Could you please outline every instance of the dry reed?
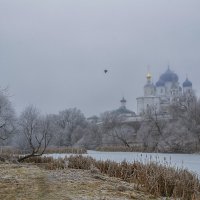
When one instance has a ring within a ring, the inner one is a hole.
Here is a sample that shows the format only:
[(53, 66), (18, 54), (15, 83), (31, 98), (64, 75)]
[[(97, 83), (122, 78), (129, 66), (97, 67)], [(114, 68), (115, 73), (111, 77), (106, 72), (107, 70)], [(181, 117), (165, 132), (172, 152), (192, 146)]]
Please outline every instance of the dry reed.
[(111, 152), (149, 152), (147, 153), (152, 152), (169, 153), (196, 153), (200, 152), (200, 147), (194, 147), (194, 148), (189, 150), (187, 149), (171, 149), (161, 150), (148, 146), (150, 147), (145, 147), (137, 145), (133, 146), (129, 146), (131, 147), (123, 146), (106, 146), (98, 147), (95, 149), (96, 151)]
[(143, 164), (139, 162), (129, 163), (125, 161), (118, 163), (109, 160), (105, 161), (97, 161), (90, 157), (85, 157), (81, 155), (66, 157), (63, 159), (55, 159), (47, 157), (39, 157), (31, 158), (25, 162), (33, 162), (41, 164), (46, 164), (44, 167), (47, 169), (62, 169), (67, 167), (71, 168), (80, 169), (90, 170), (92, 166), (96, 167), (100, 172), (109, 176), (114, 177), (120, 178), (127, 182), (134, 183), (136, 188), (147, 192), (155, 196), (160, 197), (158, 196), (167, 197), (172, 197), (176, 199), (191, 200), (200, 200), (200, 184), (199, 180), (196, 175), (193, 174), (186, 170), (181, 169), (177, 169), (170, 167), (161, 165), (157, 163), (153, 163)]
[(51, 146), (53, 147), (47, 147), (47, 149), (45, 151), (46, 154), (51, 154), (56, 153), (60, 154), (65, 153), (80, 154), (86, 154), (87, 152), (88, 151), (84, 148), (80, 148), (66, 147), (55, 147)]
[[(105, 146), (101, 147), (98, 147), (94, 150), (98, 151), (111, 152), (146, 152), (147, 150), (145, 149), (143, 148), (145, 147), (139, 146), (133, 146), (129, 147), (125, 146)], [(153, 151), (152, 149), (148, 149), (148, 153), (149, 152)]]
[(52, 170), (63, 169), (67, 167), (66, 162), (66, 160), (64, 159), (58, 158), (60, 159), (53, 159), (52, 157), (48, 157), (44, 156), (43, 157), (37, 156), (33, 157), (32, 157), (25, 160), (22, 162), (31, 163), (35, 163), (39, 166), (44, 168), (48, 170)]
[(86, 168), (86, 165), (81, 163), (86, 163), (86, 158), (81, 156), (77, 157), (72, 157), (68, 158), (69, 165), (71, 168), (88, 169), (91, 164), (98, 168), (101, 172), (110, 176), (120, 178), (126, 181), (131, 182), (136, 184), (136, 187), (146, 191), (156, 196), (172, 197), (177, 198), (181, 198), (185, 200), (192, 200), (190, 199), (196, 200), (200, 198), (199, 194), (200, 192), (200, 183), (197, 177), (193, 174), (185, 170), (176, 169), (159, 165), (155, 163), (143, 164), (135, 161), (134, 163), (129, 163), (125, 161), (118, 163), (111, 161), (95, 161), (91, 158), (87, 158), (88, 159), (87, 164), (88, 168)]
[[(60, 154), (64, 153), (79, 154), (86, 154), (87, 152), (88, 151), (84, 148), (80, 148), (66, 147), (47, 147), (44, 153), (47, 154), (51, 154), (56, 153)], [(21, 149), (9, 146), (4, 146), (0, 147), (0, 155), (2, 156), (6, 156), (4, 155), (12, 157), (14, 155), (19, 155), (26, 154), (30, 153), (30, 150), (26, 149), (28, 150), (21, 150)]]

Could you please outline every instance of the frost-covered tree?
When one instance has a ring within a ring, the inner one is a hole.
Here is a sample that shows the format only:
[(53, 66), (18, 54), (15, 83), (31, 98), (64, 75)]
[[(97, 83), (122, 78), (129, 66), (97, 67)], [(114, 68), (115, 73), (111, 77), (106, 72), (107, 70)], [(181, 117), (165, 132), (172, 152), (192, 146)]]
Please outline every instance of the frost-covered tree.
[(156, 151), (158, 148), (159, 141), (163, 134), (163, 132), (169, 120), (164, 117), (166, 116), (159, 112), (156, 106), (149, 106), (146, 110), (143, 116), (143, 120), (141, 121), (143, 130), (140, 136), (140, 137), (144, 137), (142, 139), (144, 147), (148, 149), (153, 149)]
[(177, 119), (179, 120), (172, 120), (168, 123), (167, 123), (165, 128), (163, 132), (163, 134), (160, 138), (158, 146), (159, 151), (166, 152), (179, 152), (181, 153), (192, 152), (196, 151), (196, 147), (197, 137), (196, 137), (194, 132), (192, 132), (185, 126), (183, 124), (181, 119)]
[(144, 116), (144, 120), (141, 122), (142, 124), (138, 134), (138, 139), (146, 150), (156, 151), (179, 152), (191, 152), (197, 150), (200, 143), (200, 102), (192, 91), (178, 98), (173, 101), (169, 108), (169, 115), (163, 115), (157, 111), (157, 109), (153, 107), (149, 107)]
[(15, 129), (15, 121), (16, 123), (15, 117), (15, 113), (11, 103), (9, 100), (8, 96), (3, 92), (1, 90), (0, 95), (0, 140), (1, 142), (6, 140), (14, 133)]
[(174, 122), (175, 121), (178, 121), (178, 123), (181, 123), (183, 127), (185, 127), (187, 131), (192, 133), (191, 136), (192, 138), (194, 134), (198, 141), (197, 147), (198, 146), (200, 145), (200, 99), (197, 98), (194, 92), (190, 92), (185, 94), (170, 106), (170, 113), (173, 117)]
[(26, 147), (25, 151), (26, 155), (22, 157), (20, 157), (18, 161), (22, 161), (28, 158), (37, 156), (41, 156), (45, 151), (51, 139), (52, 134), (50, 121), (48, 117), (49, 116), (41, 116), (38, 110), (33, 106), (27, 106), (20, 116), (19, 121), (19, 123), (20, 133), (23, 134), (21, 138), (24, 142), (24, 147)]
[[(136, 130), (134, 127), (126, 123), (125, 124), (124, 118), (125, 120), (124, 116), (122, 116), (115, 112), (106, 112), (101, 115), (102, 124), (102, 129), (105, 136), (106, 134), (106, 140), (108, 144), (110, 143), (114, 143), (112, 144), (119, 142), (125, 146), (130, 148), (133, 141), (130, 140), (131, 136), (132, 137)], [(111, 140), (109, 137), (113, 138), (112, 139), (112, 141), (107, 140), (109, 139)]]
[(55, 120), (57, 132), (56, 141), (57, 139), (57, 145), (62, 146), (71, 146), (77, 142), (84, 134), (84, 129), (86, 128), (87, 124), (87, 122), (84, 115), (83, 114), (79, 109), (75, 108), (69, 108), (71, 109), (66, 109), (62, 111), (61, 110), (57, 116), (56, 114)]

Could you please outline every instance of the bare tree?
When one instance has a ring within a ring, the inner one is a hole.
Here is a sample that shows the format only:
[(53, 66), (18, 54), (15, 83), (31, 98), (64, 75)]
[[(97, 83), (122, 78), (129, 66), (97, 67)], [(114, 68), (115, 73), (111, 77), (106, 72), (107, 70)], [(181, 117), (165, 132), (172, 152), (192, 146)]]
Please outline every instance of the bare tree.
[(143, 147), (147, 150), (152, 150), (157, 151), (160, 138), (162, 138), (165, 127), (169, 120), (170, 119), (160, 112), (159, 111), (156, 106), (149, 106), (144, 113), (143, 118), (143, 119), (141, 122), (141, 128), (142, 132), (140, 136), (140, 139), (142, 139), (143, 145)]
[(57, 140), (59, 146), (72, 146), (78, 140), (83, 136), (85, 127), (87, 126), (87, 123), (85, 117), (81, 111), (79, 109), (75, 108), (72, 108), (61, 111), (56, 117), (56, 124), (58, 133)]
[(149, 131), (150, 132), (148, 133), (153, 132), (159, 135), (162, 135), (162, 133), (166, 123), (165, 116), (165, 115), (159, 112), (156, 106), (149, 106), (144, 114), (143, 119), (144, 117), (144, 121), (146, 121), (146, 122), (149, 126), (150, 127)]
[(163, 134), (161, 138), (160, 139), (158, 149), (163, 152), (173, 152), (186, 153), (190, 153), (196, 151), (196, 145), (197, 139), (195, 136), (194, 132), (192, 132), (189, 130), (187, 128), (183, 123), (181, 119), (177, 119), (179, 120), (170, 120), (170, 122), (166, 124), (166, 126), (164, 130), (163, 129)]
[(182, 95), (184, 96), (176, 98), (173, 102), (169, 107), (169, 115), (164, 115), (157, 110), (156, 107), (152, 106), (147, 109), (144, 115), (144, 118), (142, 124), (142, 128), (140, 132), (139, 136), (143, 143), (144, 147), (149, 150), (159, 151), (178, 152), (185, 152), (189, 151), (190, 152), (194, 151), (197, 142), (200, 138), (200, 103), (197, 99), (193, 92)]
[(114, 112), (106, 112), (102, 114), (101, 118), (103, 123), (102, 122), (102, 127), (105, 134), (113, 136), (111, 137), (115, 139), (116, 139), (122, 143), (125, 146), (130, 148), (130, 141), (129, 141), (131, 134), (132, 136), (135, 131), (134, 128), (125, 123), (124, 118), (124, 117)]
[(192, 118), (196, 118), (197, 110), (197, 104), (198, 100), (194, 92), (195, 91), (191, 91), (191, 92), (186, 93), (179, 97), (170, 105), (169, 109), (170, 113), (173, 117), (175, 119), (180, 118), (184, 118), (190, 115), (194, 117)]
[(200, 145), (200, 99), (197, 98), (194, 92), (190, 92), (185, 94), (176, 101), (170, 106), (170, 112), (173, 117), (174, 120), (179, 120), (179, 123), (183, 124), (181, 125), (185, 127), (186, 127), (188, 131), (194, 133), (195, 135), (198, 139), (198, 144), (196, 145)]
[(89, 147), (95, 149), (93, 148), (100, 147), (102, 144), (102, 127), (100, 126), (95, 122), (91, 122), (88, 124), (87, 131), (88, 129), (88, 134), (86, 135), (85, 136), (86, 139), (85, 139), (87, 142), (87, 146), (85, 147)]
[(9, 137), (13, 132), (14, 134), (15, 126), (15, 121), (16, 123), (15, 117), (15, 113), (13, 108), (12, 107), (11, 103), (8, 98), (8, 97), (5, 93), (1, 91), (0, 94), (0, 140), (3, 141), (4, 141), (9, 138)]
[[(95, 121), (89, 121), (87, 122), (87, 126), (83, 129), (81, 128), (79, 132), (78, 130), (79, 135), (79, 139), (76, 139), (77, 143), (73, 145), (84, 147), (88, 149), (94, 149), (101, 146), (102, 144), (102, 127), (97, 124), (97, 121), (93, 120)], [(72, 138), (77, 137), (77, 131), (75, 131)]]
[(50, 121), (46, 115), (46, 117), (42, 117), (39, 112), (36, 108), (32, 106), (28, 106), (22, 113), (19, 120), (19, 124), (21, 128), (21, 132), (22, 132), (25, 138), (26, 143), (29, 147), (28, 152), (29, 153), (24, 156), (19, 158), (18, 161), (20, 162), (28, 158), (37, 156), (41, 156), (45, 151), (51, 139), (51, 130)]

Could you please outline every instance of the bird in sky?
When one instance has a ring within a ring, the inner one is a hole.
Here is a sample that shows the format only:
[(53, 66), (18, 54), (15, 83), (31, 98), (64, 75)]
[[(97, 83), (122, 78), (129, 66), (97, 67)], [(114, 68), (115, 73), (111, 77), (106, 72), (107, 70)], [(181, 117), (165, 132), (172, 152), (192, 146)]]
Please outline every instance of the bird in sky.
[(105, 75), (108, 71), (106, 68), (104, 71)]

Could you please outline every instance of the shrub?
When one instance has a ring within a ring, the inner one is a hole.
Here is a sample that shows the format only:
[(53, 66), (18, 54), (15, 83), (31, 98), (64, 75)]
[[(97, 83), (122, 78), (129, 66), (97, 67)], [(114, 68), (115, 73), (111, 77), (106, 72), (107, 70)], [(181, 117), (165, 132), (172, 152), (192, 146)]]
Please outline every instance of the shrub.
[(66, 159), (68, 163), (68, 167), (71, 168), (78, 169), (82, 169), (89, 170), (90, 169), (92, 164), (96, 162), (95, 161), (93, 158), (89, 157), (84, 157), (81, 155), (77, 155), (79, 156), (71, 156), (67, 158), (66, 156), (65, 161)]
[(22, 162), (30, 163), (34, 163), (41, 167), (43, 167), (45, 169), (50, 170), (63, 169), (67, 167), (66, 162), (64, 159), (53, 159), (52, 157), (48, 157), (44, 156), (45, 157), (36, 156), (38, 157), (32, 157), (25, 160)]

